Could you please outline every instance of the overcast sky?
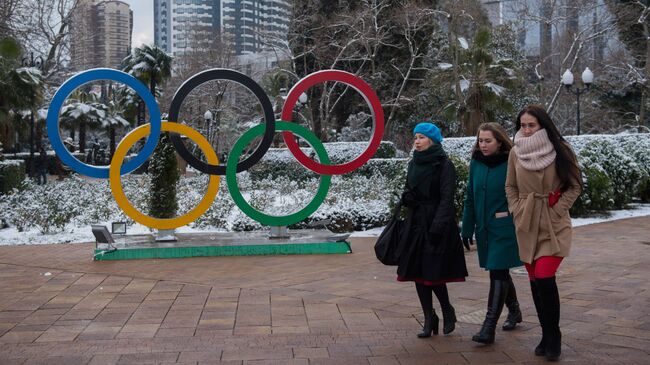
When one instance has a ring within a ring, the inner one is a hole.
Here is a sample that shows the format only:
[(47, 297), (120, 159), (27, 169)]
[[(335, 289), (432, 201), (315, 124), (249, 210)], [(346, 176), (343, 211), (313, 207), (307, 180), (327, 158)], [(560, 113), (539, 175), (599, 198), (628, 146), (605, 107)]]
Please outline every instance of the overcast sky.
[(122, 0), (130, 5), (130, 7), (133, 12), (133, 22), (132, 47), (137, 47), (143, 44), (153, 44), (154, 40), (153, 11), (153, 0)]

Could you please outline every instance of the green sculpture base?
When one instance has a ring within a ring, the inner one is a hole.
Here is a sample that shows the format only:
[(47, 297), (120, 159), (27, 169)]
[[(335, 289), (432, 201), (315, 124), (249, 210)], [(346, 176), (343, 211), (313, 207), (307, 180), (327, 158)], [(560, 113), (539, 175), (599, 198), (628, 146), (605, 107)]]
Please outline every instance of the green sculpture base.
[(178, 241), (174, 242), (155, 242), (153, 236), (147, 235), (116, 236), (112, 247), (107, 245), (98, 245), (95, 250), (93, 259), (97, 261), (112, 260), (180, 258), (191, 257), (226, 256), (271, 255), (339, 254), (352, 253), (349, 242), (345, 241), (346, 236), (336, 235), (326, 230), (297, 230), (290, 232), (290, 238), (274, 239), (268, 238), (268, 232), (200, 233), (177, 233)]

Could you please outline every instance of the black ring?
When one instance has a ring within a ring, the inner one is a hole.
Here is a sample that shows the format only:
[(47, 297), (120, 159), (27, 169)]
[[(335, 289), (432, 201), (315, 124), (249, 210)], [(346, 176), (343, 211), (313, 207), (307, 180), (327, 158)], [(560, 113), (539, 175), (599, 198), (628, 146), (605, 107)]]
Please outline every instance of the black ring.
[[(263, 110), (266, 127), (262, 140), (254, 152), (248, 157), (237, 164), (237, 172), (241, 172), (247, 170), (259, 161), (269, 149), (272, 143), (275, 131), (275, 118), (273, 108), (271, 103), (263, 88), (253, 80), (247, 76), (239, 72), (229, 69), (224, 69), (216, 68), (197, 73), (184, 82), (174, 95), (170, 106), (168, 120), (172, 122), (178, 122), (178, 118), (181, 105), (184, 100), (191, 91), (202, 84), (214, 80), (227, 80), (237, 82), (253, 92), (261, 104)], [(226, 165), (210, 165), (200, 160), (193, 155), (182, 142), (180, 135), (171, 132), (171, 140), (177, 152), (187, 163), (201, 172), (213, 175), (226, 175)]]

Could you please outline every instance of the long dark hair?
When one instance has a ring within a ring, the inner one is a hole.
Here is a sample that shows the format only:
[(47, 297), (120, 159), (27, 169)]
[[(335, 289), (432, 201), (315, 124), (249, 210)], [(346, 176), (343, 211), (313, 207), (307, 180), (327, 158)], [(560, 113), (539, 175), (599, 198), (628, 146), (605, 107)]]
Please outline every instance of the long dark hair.
[(563, 138), (549, 115), (543, 107), (536, 105), (527, 105), (518, 115), (515, 124), (515, 130), (519, 131), (521, 127), (521, 118), (524, 114), (528, 114), (534, 116), (542, 128), (546, 130), (549, 139), (553, 145), (556, 152), (556, 156), (555, 160), (556, 170), (561, 182), (561, 190), (566, 191), (571, 184), (572, 179), (576, 180), (583, 190), (582, 177), (576, 156), (568, 142)]

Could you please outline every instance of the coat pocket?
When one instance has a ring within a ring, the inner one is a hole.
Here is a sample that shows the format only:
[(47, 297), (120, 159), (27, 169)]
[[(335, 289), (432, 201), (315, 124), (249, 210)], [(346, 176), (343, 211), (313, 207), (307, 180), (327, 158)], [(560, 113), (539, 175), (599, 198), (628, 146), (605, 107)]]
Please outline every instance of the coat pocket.
[(552, 207), (549, 207), (550, 215), (552, 221), (561, 221), (564, 217), (566, 215), (567, 211), (561, 208), (557, 204)]
[(511, 226), (514, 224), (513, 221), (513, 216), (505, 212), (506, 214), (505, 216), (501, 215), (498, 211), (492, 218), (489, 224), (494, 227), (498, 227)]

